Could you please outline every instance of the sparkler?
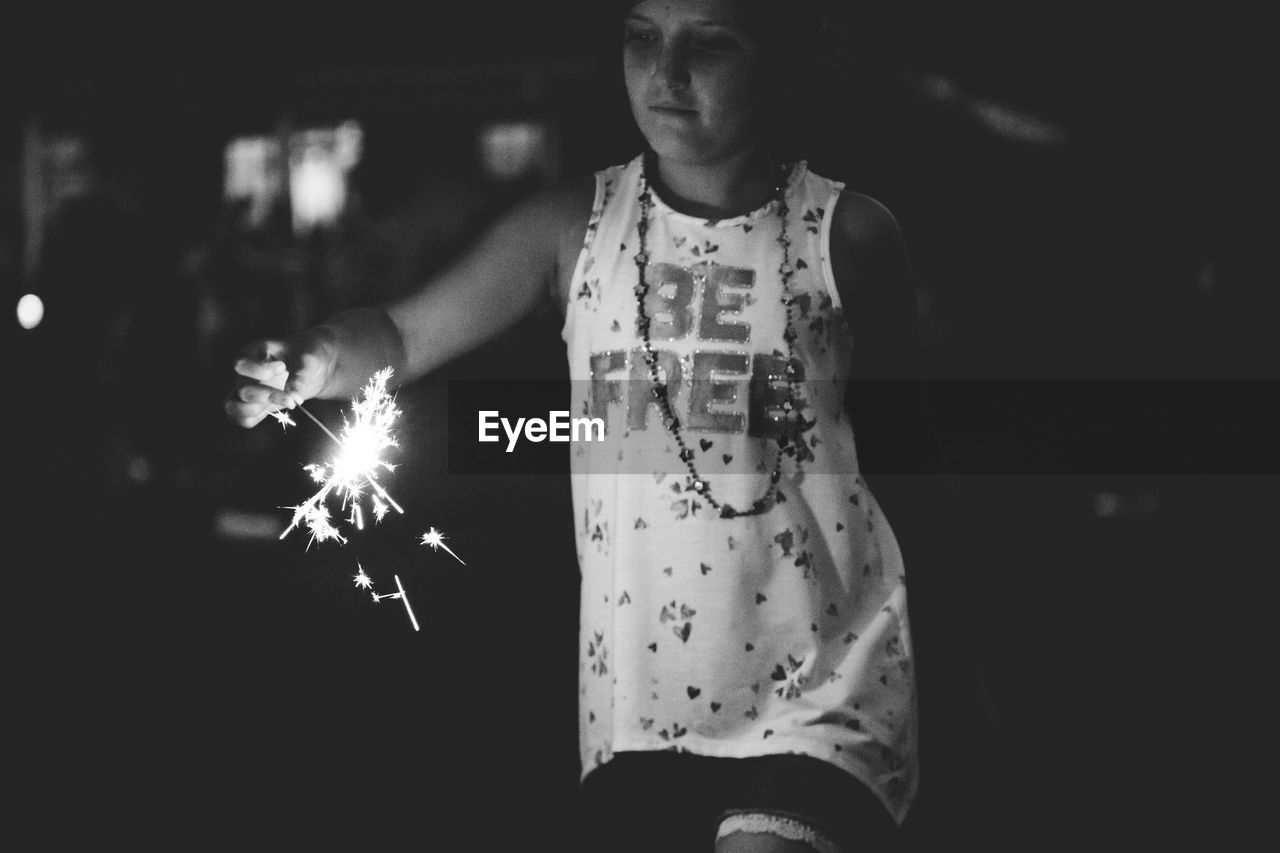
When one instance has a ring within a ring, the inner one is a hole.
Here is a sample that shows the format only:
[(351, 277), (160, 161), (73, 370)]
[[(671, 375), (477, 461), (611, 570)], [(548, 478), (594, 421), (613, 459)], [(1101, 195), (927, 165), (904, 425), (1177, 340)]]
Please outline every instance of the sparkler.
[(465, 562), (454, 552), (446, 545), (442, 542), (446, 535), (431, 526), (428, 532), (422, 535), (420, 544), (429, 545), (434, 551), (442, 548), (465, 566)]
[(394, 599), (400, 599), (404, 605), (415, 631), (420, 631), (420, 628), (398, 575), (394, 575), (399, 592), (380, 595), (371, 592), (374, 604), (385, 598)]
[[(330, 462), (304, 466), (320, 489), (304, 503), (290, 508), (294, 511), (292, 522), (281, 535), (281, 540), (302, 522), (311, 530), (312, 542), (333, 538), (345, 543), (346, 539), (330, 521), (326, 501), (331, 494), (338, 494), (343, 508), (350, 508), (348, 522), (363, 530), (363, 513), (361, 502), (366, 486), (373, 492), (369, 497), (377, 521), (381, 521), (390, 507), (401, 513), (405, 512), (378, 482), (377, 475), (383, 471), (394, 472), (394, 466), (381, 458), (381, 452), (397, 445), (391, 427), (400, 413), (385, 388), (393, 370), (388, 366), (375, 374), (362, 390), (361, 397), (352, 401), (353, 420), (345, 419), (341, 436), (336, 435), (299, 403), (296, 408), (313, 421), (338, 445), (339, 451)], [(277, 417), (283, 427), (285, 418)]]

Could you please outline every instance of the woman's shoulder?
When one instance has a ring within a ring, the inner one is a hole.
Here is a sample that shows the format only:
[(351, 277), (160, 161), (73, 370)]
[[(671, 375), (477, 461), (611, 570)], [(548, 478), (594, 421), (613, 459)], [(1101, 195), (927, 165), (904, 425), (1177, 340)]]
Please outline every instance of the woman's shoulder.
[(845, 250), (857, 253), (882, 251), (899, 247), (902, 242), (901, 231), (896, 218), (886, 205), (869, 195), (843, 188), (839, 193), (835, 208), (831, 213), (832, 219), (831, 225), (833, 248), (838, 241)]
[[(846, 250), (859, 253), (895, 245), (901, 241), (900, 231), (896, 218), (886, 205), (868, 194), (850, 189), (844, 181), (815, 172), (806, 161), (802, 161), (808, 197), (815, 202), (824, 201), (833, 209), (825, 211), (832, 252)], [(819, 210), (820, 217), (825, 212)]]
[(829, 253), (834, 284), (846, 309), (853, 315), (883, 316), (885, 311), (896, 311), (914, 300), (912, 265), (896, 218), (886, 205), (864, 193), (842, 190), (831, 214)]

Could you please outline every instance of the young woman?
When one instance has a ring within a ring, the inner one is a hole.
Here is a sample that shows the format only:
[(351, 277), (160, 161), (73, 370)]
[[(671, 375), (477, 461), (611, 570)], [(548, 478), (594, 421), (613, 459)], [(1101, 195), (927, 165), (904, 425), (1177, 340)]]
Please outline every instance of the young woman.
[(805, 46), (783, 38), (774, 4), (749, 0), (645, 0), (627, 5), (622, 64), (631, 108), (648, 148), (632, 161), (540, 194), (509, 212), (456, 261), (423, 287), (384, 306), (348, 311), (289, 340), (257, 341), (236, 361), (237, 382), (226, 400), (228, 417), (246, 428), (307, 398), (352, 396), (374, 371), (390, 364), (401, 382), (411, 381), (503, 332), (548, 299), (562, 309), (575, 411), (607, 420), (608, 452), (578, 446), (573, 455), (572, 483), (581, 577), (580, 721), (584, 847), (601, 850), (874, 850), (891, 848), (917, 789), (916, 689), (902, 550), (859, 469), (852, 425), (867, 420), (857, 395), (860, 378), (909, 378), (914, 366), (914, 300), (906, 251), (894, 219), (879, 203), (812, 172), (786, 150), (796, 122), (789, 64)]

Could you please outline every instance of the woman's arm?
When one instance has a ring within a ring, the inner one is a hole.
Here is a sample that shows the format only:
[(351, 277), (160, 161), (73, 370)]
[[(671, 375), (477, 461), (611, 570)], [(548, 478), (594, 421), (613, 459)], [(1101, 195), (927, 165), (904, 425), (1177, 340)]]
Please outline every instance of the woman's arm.
[(550, 300), (563, 310), (564, 295), (589, 217), (595, 186), (588, 178), (534, 196), (498, 220), (470, 248), (423, 287), (384, 306), (403, 343), (404, 362), (400, 371), (403, 382), (416, 379), (500, 335)]
[(593, 181), (585, 179), (534, 195), (502, 216), (453, 262), (414, 291), (383, 305), (347, 310), (288, 339), (255, 341), (243, 350), (235, 366), (237, 378), (225, 404), (229, 418), (244, 427), (255, 426), (272, 410), (292, 407), (312, 397), (337, 398), (353, 396), (377, 370), (391, 365), (396, 385), (414, 380), (500, 335), (549, 300), (561, 306), (588, 220), (594, 192)]

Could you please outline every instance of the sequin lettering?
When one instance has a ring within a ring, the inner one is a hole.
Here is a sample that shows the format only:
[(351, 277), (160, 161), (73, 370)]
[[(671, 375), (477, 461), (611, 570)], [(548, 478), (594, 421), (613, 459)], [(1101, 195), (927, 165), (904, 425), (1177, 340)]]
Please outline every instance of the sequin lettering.
[(725, 411), (722, 407), (739, 402), (738, 383), (731, 379), (747, 379), (751, 357), (746, 353), (731, 353), (698, 351), (693, 354), (693, 377), (687, 425), (690, 430), (723, 433), (743, 433), (746, 417), (744, 411)]
[(698, 339), (734, 343), (746, 343), (750, 338), (750, 325), (741, 321), (723, 319), (727, 315), (740, 314), (747, 295), (739, 291), (754, 287), (754, 270), (704, 263), (694, 267), (694, 280), (701, 284), (702, 295)]

